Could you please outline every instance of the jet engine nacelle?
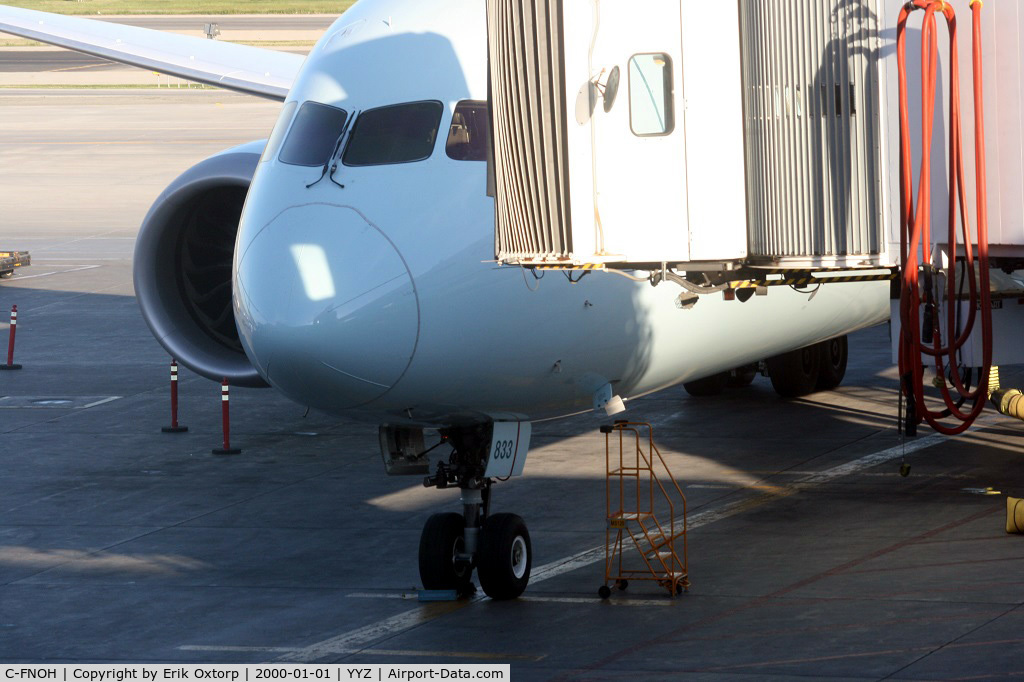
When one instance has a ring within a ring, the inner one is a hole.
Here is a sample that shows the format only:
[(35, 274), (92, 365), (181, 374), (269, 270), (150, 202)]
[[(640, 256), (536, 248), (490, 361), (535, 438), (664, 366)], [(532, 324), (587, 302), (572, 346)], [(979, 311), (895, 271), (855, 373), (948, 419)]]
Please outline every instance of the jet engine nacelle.
[(245, 354), (239, 339), (232, 307), (232, 260), (237, 229), (248, 191), (265, 143), (258, 141), (230, 149), (200, 162), (177, 178), (158, 198), (144, 220), (137, 239), (134, 256), (134, 287), (143, 316), (157, 339), (172, 357), (199, 374), (218, 381), (224, 376), (234, 385), (257, 387), (266, 386)]

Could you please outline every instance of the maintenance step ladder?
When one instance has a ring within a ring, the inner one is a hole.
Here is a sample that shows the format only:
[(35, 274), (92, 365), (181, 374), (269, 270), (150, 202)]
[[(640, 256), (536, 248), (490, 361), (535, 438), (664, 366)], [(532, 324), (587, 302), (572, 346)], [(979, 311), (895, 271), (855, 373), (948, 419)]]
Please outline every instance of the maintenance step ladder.
[[(690, 587), (687, 564), (686, 517), (686, 498), (654, 443), (651, 424), (617, 420), (612, 426), (602, 426), (601, 430), (606, 436), (606, 544), (605, 583), (598, 591), (602, 599), (611, 595), (610, 582), (619, 590), (625, 590), (630, 580), (654, 581), (666, 588), (671, 596), (679, 595)], [(612, 456), (617, 441), (618, 457)]]

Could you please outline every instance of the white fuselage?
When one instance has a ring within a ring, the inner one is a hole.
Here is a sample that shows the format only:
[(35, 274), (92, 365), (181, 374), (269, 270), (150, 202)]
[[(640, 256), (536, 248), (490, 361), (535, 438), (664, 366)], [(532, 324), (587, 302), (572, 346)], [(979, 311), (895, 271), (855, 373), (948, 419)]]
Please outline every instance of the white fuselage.
[(329, 412), (384, 422), (403, 421), (433, 426), (489, 419), (541, 420), (593, 408), (595, 392), (608, 383), (625, 400), (878, 323), (888, 317), (888, 282), (823, 285), (815, 295), (781, 286), (743, 303), (708, 294), (689, 310), (675, 305), (681, 289), (669, 282), (657, 286), (598, 271), (572, 283), (561, 272), (548, 272), (539, 280), (531, 271), (494, 265), (494, 203), (486, 193), (486, 163), (450, 159), (444, 149), (455, 106), (465, 100), (487, 100), (485, 4), (472, 0), (421, 3), (363, 0), (335, 24), (312, 51), (288, 98), (273, 147), (280, 142), (300, 104), (311, 100), (353, 112), (402, 103), (438, 100), (444, 107), (432, 154), (425, 161), (353, 167), (339, 161), (335, 172), (317, 182), (324, 168), (286, 164), (271, 153), (259, 166), (249, 193), (235, 248), (235, 312), (246, 353), (266, 380), (296, 401)]

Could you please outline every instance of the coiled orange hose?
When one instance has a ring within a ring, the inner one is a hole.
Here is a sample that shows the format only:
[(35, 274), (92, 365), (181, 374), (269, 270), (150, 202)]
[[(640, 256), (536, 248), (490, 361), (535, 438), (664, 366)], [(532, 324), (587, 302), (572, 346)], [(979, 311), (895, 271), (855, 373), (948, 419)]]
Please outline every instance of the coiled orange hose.
[[(989, 372), (992, 362), (992, 328), (989, 275), (981, 40), (981, 0), (971, 1), (973, 21), (973, 75), (975, 118), (976, 185), (978, 219), (977, 280), (971, 230), (967, 211), (963, 161), (956, 17), (950, 3), (934, 0), (911, 0), (901, 10), (897, 30), (897, 54), (899, 74), (901, 260), (902, 267), (901, 326), (899, 361), (902, 389), (914, 411), (910, 419), (913, 424), (925, 419), (936, 431), (950, 435), (961, 433), (971, 425), (985, 407)], [(957, 221), (958, 207), (964, 251), (965, 273), (970, 285), (970, 305), (962, 332), (956, 336), (956, 276), (947, 276), (946, 330), (951, 338), (944, 347), (939, 316), (932, 315), (932, 346), (922, 343), (920, 274), (925, 272), (925, 304), (935, 306), (930, 285), (935, 271), (932, 261), (931, 210), (931, 144), (934, 121), (938, 63), (936, 13), (945, 17), (950, 39), (950, 105), (948, 246), (951, 269), (957, 266)], [(914, 201), (906, 70), (906, 25), (910, 14), (918, 9), (925, 12), (922, 30), (922, 157), (917, 197)], [(980, 316), (983, 365), (977, 386), (973, 392), (965, 388), (956, 357), (972, 332)], [(932, 357), (939, 378), (949, 376), (960, 399), (955, 399), (945, 380), (941, 381), (940, 390), (946, 410), (933, 412), (925, 406), (922, 356)], [(955, 421), (951, 426), (940, 421), (951, 415)], [(964, 413), (959, 407), (969, 401), (970, 409)]]

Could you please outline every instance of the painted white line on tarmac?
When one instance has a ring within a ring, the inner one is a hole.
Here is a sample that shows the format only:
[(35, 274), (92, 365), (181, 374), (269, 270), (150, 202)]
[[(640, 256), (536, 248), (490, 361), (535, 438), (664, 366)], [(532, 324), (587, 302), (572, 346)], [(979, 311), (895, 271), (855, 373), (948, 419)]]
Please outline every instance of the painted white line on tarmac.
[(633, 599), (626, 597), (619, 599), (602, 599), (595, 597), (561, 597), (527, 596), (520, 597), (518, 601), (533, 603), (566, 603), (591, 605), (604, 608), (608, 606), (623, 607), (665, 607), (672, 606), (682, 602), (672, 599), (668, 595), (663, 599), (659, 600), (643, 599)]
[(71, 269), (28, 275), (22, 275), (19, 273), (17, 278), (11, 281), (21, 281), (30, 279), (46, 277), (55, 275), (68, 274), (76, 272), (100, 268), (102, 265), (88, 265), (86, 266), (82, 266)]
[(908, 454), (922, 450), (947, 440), (948, 436), (938, 433), (934, 433), (928, 436), (913, 440), (858, 459), (843, 465), (801, 478), (794, 485), (809, 485), (824, 483), (849, 475)]
[[(934, 446), (947, 439), (942, 434), (932, 434), (819, 472), (810, 474), (772, 493), (763, 493), (713, 509), (690, 515), (687, 526), (690, 531), (745, 512), (770, 502), (793, 494), (804, 488), (820, 485), (865, 470), (896, 458)], [(373, 642), (381, 641), (424, 624), (449, 613), (485, 599), (482, 594), (468, 601), (445, 603), (434, 603), (404, 612), (369, 625), (285, 654), (277, 660), (284, 662), (312, 662), (331, 656), (347, 655), (364, 649)], [(530, 584), (535, 584), (604, 560), (606, 555), (606, 546), (602, 545), (541, 566), (531, 572)]]
[(88, 404), (81, 407), (77, 409), (87, 409), (115, 401), (121, 399), (121, 396), (112, 396)]
[[(791, 495), (800, 489), (829, 482), (870, 468), (899, 457), (928, 448), (946, 440), (946, 436), (938, 433), (862, 457), (842, 465), (804, 476), (774, 492), (759, 494), (753, 497), (735, 501), (718, 508), (697, 513), (689, 516), (687, 526), (688, 531), (740, 514), (777, 499)], [(557, 576), (605, 559), (605, 546), (600, 546), (543, 566), (531, 573), (531, 583)], [(683, 520), (680, 516), (676, 522), (681, 524)]]
[(415, 593), (385, 593), (352, 593), (345, 595), (348, 598), (373, 599), (390, 599), (413, 600), (417, 600), (419, 596)]
[[(520, 597), (517, 601), (535, 603), (566, 603), (600, 605), (627, 606), (670, 606), (674, 603), (671, 599), (655, 600), (631, 599), (627, 597), (611, 601), (590, 597), (567, 597), (534, 595)], [(419, 599), (417, 594), (403, 593), (352, 593), (345, 595), (347, 598), (370, 599), (394, 599), (414, 601)]]
[[(286, 654), (276, 660), (283, 662), (296, 662), (301, 663), (312, 662), (329, 656), (346, 655), (366, 648), (370, 643), (383, 640), (431, 621), (441, 616), (464, 607), (467, 602), (458, 602), (442, 603), (438, 602), (404, 612), (380, 621), (297, 650)], [(472, 603), (486, 598), (481, 595), (468, 602)]]
[(298, 648), (292, 647), (268, 647), (246, 646), (216, 646), (194, 645), (184, 645), (177, 648), (181, 651), (209, 652), (244, 653), (285, 653), (299, 650)]

